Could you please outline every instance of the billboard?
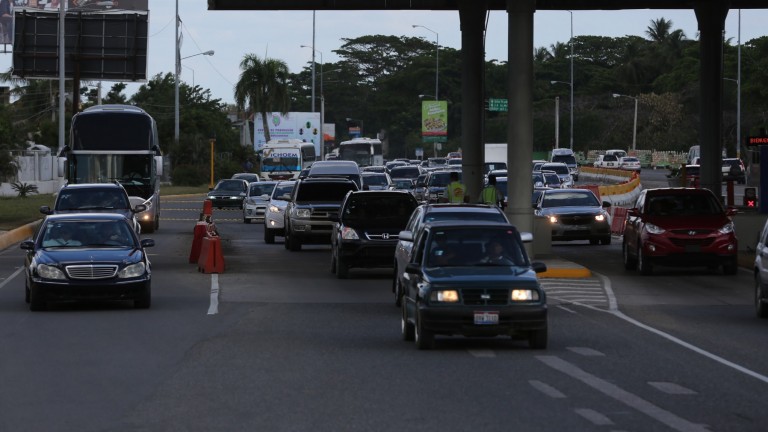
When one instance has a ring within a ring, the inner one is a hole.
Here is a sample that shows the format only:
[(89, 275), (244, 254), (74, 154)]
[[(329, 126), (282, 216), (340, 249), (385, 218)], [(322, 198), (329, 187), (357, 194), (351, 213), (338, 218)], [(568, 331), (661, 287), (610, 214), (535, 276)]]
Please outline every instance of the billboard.
[[(268, 113), (267, 122), (271, 139), (296, 139), (313, 143), (318, 155), (322, 155), (321, 142), (322, 138), (320, 134), (321, 124), (319, 111), (315, 113), (309, 112), (292, 112), (288, 113), (284, 116), (278, 112)], [(261, 113), (257, 113), (254, 117), (254, 150), (257, 151), (261, 149), (266, 142)]]
[(422, 138), (423, 142), (447, 142), (448, 120), (447, 101), (422, 101)]
[[(64, 38), (65, 60), (64, 76), (71, 79), (85, 80), (146, 81), (149, 14), (145, 11), (125, 11), (121, 4), (121, 9), (112, 11), (102, 9), (70, 8), (65, 18)], [(45, 78), (59, 78), (59, 12), (30, 7), (21, 7), (14, 10), (13, 41), (13, 75), (24, 79)]]

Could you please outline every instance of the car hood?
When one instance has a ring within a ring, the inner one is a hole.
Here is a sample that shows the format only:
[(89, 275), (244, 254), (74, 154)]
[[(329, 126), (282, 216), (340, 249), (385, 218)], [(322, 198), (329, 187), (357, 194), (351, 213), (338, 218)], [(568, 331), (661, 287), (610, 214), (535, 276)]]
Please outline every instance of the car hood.
[(214, 191), (209, 191), (207, 195), (210, 197), (211, 196), (218, 197), (225, 196), (229, 197), (230, 196), (236, 196), (240, 197), (240, 196), (244, 197), (245, 196), (244, 192), (226, 191), (220, 191), (212, 190)]
[(708, 230), (716, 230), (731, 222), (729, 218), (723, 214), (717, 215), (680, 216), (646, 216), (644, 219), (646, 223), (650, 223), (666, 230), (693, 230), (697, 229)]
[(458, 266), (454, 267), (446, 266), (447, 267), (425, 268), (424, 275), (432, 284), (449, 285), (464, 285), (474, 283), (482, 283), (478, 287), (486, 285), (502, 284), (507, 285), (512, 281), (516, 285), (530, 287), (539, 286), (535, 271), (527, 267), (505, 266)]
[(82, 247), (60, 248), (51, 247), (37, 250), (36, 261), (43, 264), (61, 264), (65, 265), (74, 263), (99, 264), (109, 263), (116, 264), (129, 264), (138, 262), (143, 259), (143, 253), (142, 249), (130, 248), (106, 247), (97, 248), (89, 247)]
[(558, 215), (570, 215), (583, 214), (596, 215), (601, 214), (603, 210), (601, 207), (583, 206), (575, 206), (571, 207), (556, 207), (542, 208), (539, 213), (543, 216)]

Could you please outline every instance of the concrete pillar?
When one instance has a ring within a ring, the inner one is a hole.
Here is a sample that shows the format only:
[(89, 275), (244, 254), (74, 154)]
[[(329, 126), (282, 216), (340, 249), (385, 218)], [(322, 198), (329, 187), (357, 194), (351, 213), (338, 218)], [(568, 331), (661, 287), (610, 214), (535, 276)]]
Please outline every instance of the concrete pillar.
[(532, 112), (533, 66), (533, 15), (535, 11), (535, 0), (507, 0), (508, 22), (508, 76), (507, 85), (509, 108), (507, 119), (508, 206), (506, 212), (509, 219), (520, 231), (533, 232), (533, 212), (531, 204), (532, 187), (531, 166), (533, 147), (533, 116)]
[(486, 10), (484, 2), (460, 2), (459, 9), (462, 38), (461, 56), (462, 60), (462, 142), (462, 174), (467, 193), (471, 202), (476, 202), (482, 189), (483, 183), (484, 141), (484, 93), (485, 59), (483, 41)]
[(728, 6), (717, 0), (697, 1), (694, 6), (700, 33), (699, 41), (700, 49), (700, 127), (699, 138), (701, 149), (700, 187), (711, 190), (719, 198), (722, 194), (722, 174), (721, 170), (722, 162), (721, 150), (722, 146), (722, 87), (723, 83), (721, 71), (724, 23), (728, 12)]

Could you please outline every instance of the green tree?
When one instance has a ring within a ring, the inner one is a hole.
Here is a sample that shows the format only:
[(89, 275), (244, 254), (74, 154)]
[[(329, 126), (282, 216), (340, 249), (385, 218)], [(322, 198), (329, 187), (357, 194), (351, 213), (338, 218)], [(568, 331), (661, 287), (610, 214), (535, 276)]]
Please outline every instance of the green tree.
[(286, 63), (280, 60), (267, 58), (261, 59), (254, 54), (246, 54), (240, 64), (241, 74), (235, 88), (235, 100), (239, 109), (261, 114), (262, 121), (266, 142), (271, 139), (269, 132), (267, 114), (276, 111), (286, 115), (290, 108), (289, 81), (289, 71)]

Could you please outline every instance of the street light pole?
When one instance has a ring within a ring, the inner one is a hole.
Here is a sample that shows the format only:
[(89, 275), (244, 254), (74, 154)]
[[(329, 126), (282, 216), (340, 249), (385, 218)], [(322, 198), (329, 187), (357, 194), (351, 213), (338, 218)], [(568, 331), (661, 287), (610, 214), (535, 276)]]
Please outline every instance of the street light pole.
[[(570, 86), (570, 141), (570, 149), (573, 150), (573, 127), (574, 117), (573, 94), (573, 81), (569, 82), (560, 81), (552, 80), (550, 84), (562, 83), (560, 84), (565, 84)], [(559, 102), (559, 96), (558, 99)], [(560, 147), (555, 147), (558, 148)]]
[(633, 129), (632, 150), (635, 151), (636, 149), (636, 140), (637, 124), (638, 108), (638, 104), (639, 98), (637, 97), (614, 93), (611, 95), (615, 98), (620, 97), (624, 97), (634, 99), (634, 122)]
[(574, 144), (574, 136), (573, 132), (574, 128), (574, 54), (573, 31), (573, 11), (569, 10), (568, 11), (570, 14), (570, 43), (571, 47), (570, 66), (570, 135), (570, 149), (573, 150)]
[[(214, 51), (210, 50), (184, 57), (180, 56), (178, 31), (177, 31), (176, 44), (176, 55), (174, 89), (175, 98), (174, 105), (174, 144), (178, 144), (179, 140), (180, 118), (179, 111), (180, 107), (179, 96), (179, 77), (181, 70), (181, 60), (201, 55), (212, 56), (214, 55)], [(178, 0), (177, 1), (177, 14), (176, 18), (177, 22), (177, 29), (179, 20), (178, 15)], [(193, 81), (194, 79), (194, 70), (193, 72)]]
[(438, 100), (439, 94), (439, 34), (435, 31), (422, 25), (412, 25), (413, 29), (419, 27), (429, 31), (436, 35), (436, 64), (435, 85), (435, 100)]

